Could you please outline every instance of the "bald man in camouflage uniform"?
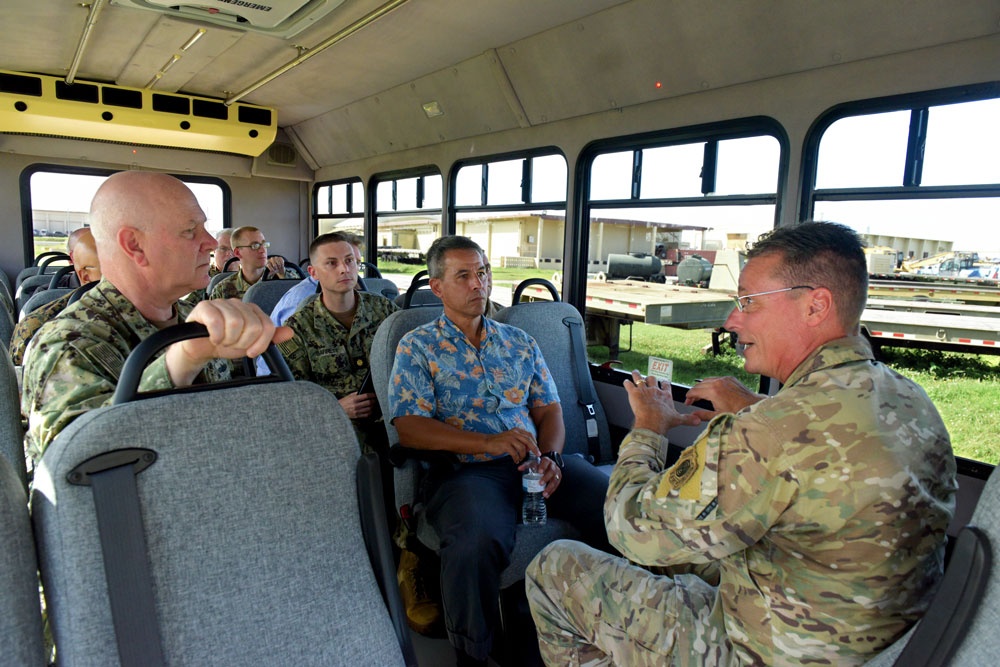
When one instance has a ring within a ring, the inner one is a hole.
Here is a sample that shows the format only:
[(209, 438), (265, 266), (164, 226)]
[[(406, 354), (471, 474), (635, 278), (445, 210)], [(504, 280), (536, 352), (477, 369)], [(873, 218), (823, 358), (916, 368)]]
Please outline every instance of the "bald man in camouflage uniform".
[(358, 393), (368, 372), (371, 344), (378, 326), (399, 307), (383, 296), (357, 290), (359, 265), (353, 237), (335, 232), (318, 236), (310, 246), (310, 275), (319, 281), (321, 292), (306, 298), (285, 323), (296, 335), (280, 347), (295, 378), (315, 382), (335, 394), (347, 414), (352, 420), (363, 448), (367, 450), (387, 441), (382, 421), (376, 421), (378, 404), (374, 392)]
[(99, 188), (92, 203), (90, 217), (104, 276), (99, 284), (38, 331), (28, 348), (21, 409), (30, 421), (25, 446), (36, 462), (59, 432), (75, 418), (92, 409), (109, 405), (127, 355), (144, 339), (158, 330), (183, 321), (197, 321), (207, 326), (210, 336), (176, 343), (168, 347), (142, 374), (139, 387), (142, 392), (228, 378), (229, 359), (261, 355), (273, 338), (278, 343), (291, 336), (291, 330), (276, 331), (275, 325), (256, 305), (234, 300), (203, 301), (193, 308), (177, 301), (182, 295), (207, 285), (210, 253), (217, 243), (204, 228), (205, 216), (192, 192), (180, 181), (166, 174), (131, 171), (114, 174)]
[[(774, 397), (759, 397), (731, 379), (710, 378), (689, 391), (688, 400), (709, 399), (717, 412), (677, 413), (670, 390), (636, 373), (625, 384), (636, 425), (622, 444), (604, 507), (609, 539), (630, 561), (608, 556), (568, 540), (548, 546), (528, 568), (527, 588), (543, 655), (548, 665), (862, 665), (906, 632), (924, 613), (943, 570), (945, 531), (954, 510), (955, 466), (947, 430), (923, 389), (876, 361), (857, 326), (867, 293), (867, 273), (860, 241), (849, 229), (829, 223), (810, 223), (770, 232), (752, 248), (739, 282), (741, 304), (724, 325), (746, 343), (746, 370), (777, 378), (785, 385)], [(666, 466), (668, 430), (677, 425), (694, 425), (709, 418), (708, 427), (671, 468)], [(666, 575), (649, 571), (650, 566), (666, 568)]]

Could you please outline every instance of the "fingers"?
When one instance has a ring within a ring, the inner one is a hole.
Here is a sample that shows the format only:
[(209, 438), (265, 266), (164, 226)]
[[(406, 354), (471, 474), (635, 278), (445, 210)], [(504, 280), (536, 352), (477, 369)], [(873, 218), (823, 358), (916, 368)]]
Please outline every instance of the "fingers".
[(553, 460), (548, 458), (542, 458), (544, 468), (542, 480), (545, 485), (543, 492), (543, 497), (548, 498), (561, 484), (563, 472)]
[(241, 356), (257, 356), (264, 352), (275, 334), (275, 325), (256, 304), (245, 303), (236, 299), (201, 301), (188, 317), (188, 321), (200, 322), (205, 325), (209, 333), (208, 340), (213, 348), (211, 357), (235, 358)]
[(375, 394), (350, 394), (338, 400), (338, 401), (349, 418), (354, 419), (362, 419), (371, 416), (376, 400)]

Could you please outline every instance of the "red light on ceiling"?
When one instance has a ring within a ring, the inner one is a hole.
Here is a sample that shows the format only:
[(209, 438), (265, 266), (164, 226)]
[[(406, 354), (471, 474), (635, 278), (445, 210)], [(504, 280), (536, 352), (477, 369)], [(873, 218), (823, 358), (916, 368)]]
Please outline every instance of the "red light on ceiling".
[(662, 84), (660, 81), (656, 81), (654, 85), (655, 88), (658, 89), (662, 88)]

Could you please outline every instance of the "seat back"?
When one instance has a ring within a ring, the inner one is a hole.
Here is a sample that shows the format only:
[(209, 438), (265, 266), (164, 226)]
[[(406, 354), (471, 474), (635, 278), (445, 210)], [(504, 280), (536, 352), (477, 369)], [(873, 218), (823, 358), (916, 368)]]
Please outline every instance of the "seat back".
[(12, 313), (10, 312), (5, 308), (0, 308), (0, 342), (5, 350), (9, 349), (11, 339), (14, 327), (14, 321)]
[(52, 277), (50, 274), (37, 274), (28, 277), (23, 280), (17, 289), (15, 296), (15, 305), (19, 313), (29, 299), (37, 292), (41, 290), (47, 289)]
[(381, 295), (391, 300), (395, 300), (399, 295), (399, 287), (391, 280), (377, 277), (375, 278), (364, 278), (364, 289), (369, 292)]
[(256, 283), (251, 285), (243, 297), (243, 301), (258, 304), (265, 314), (270, 314), (283, 295), (302, 281), (298, 279), (287, 279), (279, 280), (260, 280)]
[(200, 664), (401, 665), (404, 658), (370, 564), (366, 558), (354, 478), (360, 451), (350, 422), (331, 393), (309, 382), (261, 384), (159, 396), (93, 410), (75, 420), (51, 443), (36, 473), (32, 504), (48, 611), (61, 664), (116, 665), (119, 660), (91, 488), (69, 484), (67, 476), (82, 462), (125, 445), (154, 451), (157, 460), (134, 476), (148, 548), (148, 560), (164, 660), (168, 664)]
[(42, 666), (46, 664), (43, 646), (42, 618), (38, 592), (37, 565), (25, 490), (23, 482), (4, 458), (0, 456), (0, 652), (6, 665)]
[[(0, 457), (6, 460), (20, 479), (23, 488), (27, 489), (25, 454), (23, 445), (24, 431), (22, 427), (20, 404), (20, 397), (15, 370), (5, 345), (0, 355)], [(0, 312), (0, 320), (4, 316)]]
[[(536, 340), (557, 386), (566, 429), (564, 453), (594, 454), (595, 463), (609, 463), (613, 458), (612, 444), (606, 415), (597, 395), (588, 366), (581, 368), (574, 345), (583, 346), (584, 364), (586, 357), (583, 319), (574, 306), (563, 302), (538, 301), (517, 303), (500, 311), (496, 317), (497, 321), (513, 325), (525, 331)], [(591, 417), (585, 404), (581, 402), (581, 379), (587, 386), (594, 410), (592, 429), (596, 428), (596, 452), (588, 452), (588, 421)], [(579, 337), (574, 341), (570, 338), (574, 336)]]
[[(373, 339), (369, 355), (371, 374), (377, 398), (385, 417), (383, 421), (387, 434), (389, 448), (399, 444), (399, 436), (389, 417), (389, 394), (391, 373), (397, 346), (401, 338), (408, 332), (439, 317), (443, 310), (443, 306), (409, 309), (397, 311), (384, 320), (377, 330)], [(397, 506), (397, 510), (403, 507), (410, 508), (414, 500), (419, 473), (417, 462), (412, 460), (398, 462), (394, 470), (394, 488)]]
[(223, 271), (211, 277), (211, 278), (206, 288), (206, 299), (210, 296), (216, 285), (222, 280), (229, 276), (234, 274), (236, 271)]
[[(13, 318), (15, 313), (14, 306), (14, 301), (12, 293), (9, 287), (2, 281), (0, 281), (0, 309), (7, 311), (9, 315)], [(0, 275), (7, 275), (1, 271), (0, 271)]]
[(36, 309), (46, 304), (56, 300), (75, 290), (77, 288), (58, 287), (60, 288), (49, 288), (36, 291), (25, 303), (21, 309), (19, 319), (22, 319)]

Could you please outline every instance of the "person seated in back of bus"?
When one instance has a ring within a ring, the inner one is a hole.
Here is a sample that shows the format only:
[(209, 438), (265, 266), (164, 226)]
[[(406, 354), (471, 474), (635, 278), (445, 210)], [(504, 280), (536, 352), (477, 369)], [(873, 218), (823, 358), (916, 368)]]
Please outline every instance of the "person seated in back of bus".
[[(272, 310), (270, 317), (275, 324), (281, 326), (292, 315), (307, 298), (320, 292), (319, 282), (311, 273), (285, 293), (278, 301)], [(347, 233), (341, 233), (352, 246), (359, 267), (361, 262), (360, 241), (357, 236)], [(258, 365), (258, 374), (266, 374), (266, 369), (260, 368), (263, 364), (261, 361)]]
[(59, 432), (81, 413), (109, 404), (126, 357), (141, 341), (162, 328), (184, 321), (203, 322), (210, 336), (173, 344), (144, 371), (140, 384), (141, 392), (229, 378), (229, 359), (260, 355), (271, 341), (282, 342), (293, 334), (288, 328), (277, 329), (259, 307), (236, 300), (203, 301), (193, 308), (177, 300), (184, 294), (207, 286), (210, 254), (216, 242), (204, 227), (205, 217), (193, 193), (180, 181), (164, 173), (129, 171), (111, 175), (98, 190), (91, 204), (90, 219), (103, 274), (102, 280), (57, 317), (43, 326), (30, 343), (24, 373), (23, 413), (28, 416), (27, 450), (36, 461)]
[(213, 253), (209, 272), (210, 278), (225, 271), (226, 263), (235, 256), (233, 251), (231, 238), (234, 230), (226, 228), (221, 230), (215, 234), (217, 245)]
[[(41, 306), (24, 316), (16, 325), (13, 331), (9, 348), (11, 360), (15, 366), (22, 366), (24, 357), (24, 353), (30, 340), (43, 324), (53, 318), (65, 309), (74, 292), (70, 292), (57, 299)], [(81, 286), (100, 279), (101, 275), (100, 265), (95, 243), (91, 230), (84, 226), (71, 232), (67, 241), (67, 250), (76, 275)]]
[(374, 392), (358, 393), (369, 371), (370, 349), (377, 327), (399, 307), (383, 296), (357, 290), (359, 265), (352, 236), (334, 232), (319, 236), (310, 244), (308, 274), (319, 282), (321, 292), (308, 297), (285, 323), (296, 335), (279, 346), (294, 377), (317, 383), (336, 395), (358, 434), (363, 451), (380, 451), (383, 455), (387, 446), (385, 429), (379, 417), (377, 398)]
[(556, 387), (535, 340), (520, 329), (484, 317), (490, 283), (482, 249), (468, 237), (450, 236), (437, 239), (427, 253), (431, 289), (444, 303), (441, 317), (404, 335), (397, 348), (391, 379), (388, 413), (405, 447), (453, 452), (459, 463), (433, 467), (428, 476), (424, 518), (440, 539), (440, 579), (447, 634), (462, 664), (485, 664), (492, 642), (492, 629), (497, 618), (500, 575), (508, 564), (520, 511), (522, 463), (528, 454), (543, 456), (541, 466), (549, 514), (572, 521), (590, 543), (607, 547), (602, 508), (608, 477), (579, 456), (562, 457), (565, 429)]
[[(956, 472), (948, 431), (922, 388), (875, 360), (858, 324), (867, 299), (867, 270), (861, 241), (853, 230), (831, 223), (808, 223), (775, 229), (750, 248), (739, 281), (738, 305), (724, 325), (745, 345), (745, 370), (781, 380), (783, 387), (776, 395), (763, 398), (728, 382), (706, 382), (687, 392), (690, 400), (709, 399), (717, 411), (677, 412), (670, 389), (636, 373), (624, 383), (636, 422), (620, 448), (605, 506), (609, 539), (629, 560), (612, 557), (570, 540), (550, 544), (529, 564), (525, 586), (547, 665), (758, 664), (862, 665), (905, 633), (924, 613), (942, 573), (946, 530), (955, 508)], [(666, 467), (667, 433), (677, 425), (695, 425), (708, 419), (708, 427), (673, 466)], [(649, 566), (666, 567), (674, 577), (650, 573)], [(668, 569), (699, 567), (703, 576)]]
[(267, 248), (271, 245), (257, 227), (245, 226), (236, 229), (232, 232), (231, 241), (234, 255), (240, 260), (240, 270), (218, 282), (208, 296), (209, 299), (242, 298), (248, 289), (262, 278), (266, 268), (280, 279), (285, 279), (285, 269), (284, 260), (280, 257), (268, 257)]

